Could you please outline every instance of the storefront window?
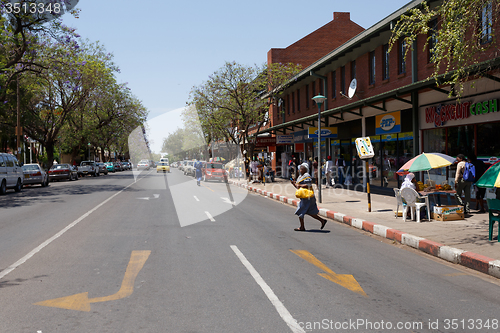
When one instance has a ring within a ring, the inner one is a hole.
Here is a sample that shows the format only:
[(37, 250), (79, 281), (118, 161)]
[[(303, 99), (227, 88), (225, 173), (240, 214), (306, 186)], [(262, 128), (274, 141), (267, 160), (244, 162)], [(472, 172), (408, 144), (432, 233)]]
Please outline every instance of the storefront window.
[(491, 157), (500, 157), (500, 142), (499, 138), (500, 128), (500, 122), (491, 123), (477, 124), (477, 153), (478, 157), (490, 158)]
[[(468, 155), (474, 153), (475, 149), (474, 132), (474, 125), (470, 125), (466, 126), (452, 127), (447, 128), (447, 148), (447, 154), (451, 156), (456, 156), (461, 153), (467, 156)], [(433, 152), (432, 150), (428, 152)]]
[(423, 137), (424, 141), (423, 146), (423, 152), (427, 152), (429, 153), (433, 152), (446, 153), (446, 128), (438, 128), (430, 130), (425, 130), (423, 133)]

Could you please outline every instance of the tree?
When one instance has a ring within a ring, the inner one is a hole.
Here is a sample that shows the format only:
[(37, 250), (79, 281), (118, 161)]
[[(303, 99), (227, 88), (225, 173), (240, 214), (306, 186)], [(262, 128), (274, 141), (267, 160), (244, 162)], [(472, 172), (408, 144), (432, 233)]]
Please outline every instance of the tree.
[(244, 143), (240, 150), (246, 151), (251, 155), (255, 146), (255, 138), (260, 132), (262, 127), (269, 122), (269, 108), (280, 94), (288, 81), (299, 72), (301, 66), (292, 64), (274, 64), (259, 66), (246, 66), (233, 62), (226, 62), (223, 66), (211, 75), (207, 81), (191, 90), (189, 105), (194, 106), (198, 113), (202, 130), (204, 131), (204, 138), (209, 137), (212, 141), (221, 139), (238, 145)]
[(445, 85), (451, 85), (456, 88), (451, 90), (458, 95), (462, 92), (463, 84), (470, 76), (471, 66), (477, 64), (481, 59), (481, 54), (486, 59), (492, 57), (498, 57), (496, 39), (492, 27), (497, 25), (500, 6), (499, 0), (446, 0), (436, 7), (431, 7), (425, 2), (402, 16), (395, 26), (390, 42), (391, 49), (402, 38), (408, 46), (406, 52), (410, 49), (417, 37), (422, 35), (426, 37), (424, 50), (429, 49), (431, 56), (431, 61), (435, 66), (431, 78), (438, 79), (439, 74), (451, 72), (450, 78), (439, 83)]

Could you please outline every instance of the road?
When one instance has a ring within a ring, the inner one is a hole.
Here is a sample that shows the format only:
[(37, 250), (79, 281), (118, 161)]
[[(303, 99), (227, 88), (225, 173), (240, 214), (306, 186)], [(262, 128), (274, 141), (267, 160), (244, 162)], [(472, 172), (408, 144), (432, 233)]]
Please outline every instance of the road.
[(210, 182), (198, 187), (193, 179), (174, 169), (170, 174), (143, 171), (135, 180), (132, 172), (123, 172), (97, 178), (88, 177), (75, 182), (56, 182), (45, 188), (26, 188), (20, 193), (9, 192), (0, 198), (0, 332), (329, 332), (491, 332), (499, 330), (500, 283), (495, 279), (386, 241), (353, 228), (330, 221), (323, 230), (319, 230), (319, 222), (306, 217), (307, 232), (293, 232), (298, 223), (292, 208), (224, 183)]

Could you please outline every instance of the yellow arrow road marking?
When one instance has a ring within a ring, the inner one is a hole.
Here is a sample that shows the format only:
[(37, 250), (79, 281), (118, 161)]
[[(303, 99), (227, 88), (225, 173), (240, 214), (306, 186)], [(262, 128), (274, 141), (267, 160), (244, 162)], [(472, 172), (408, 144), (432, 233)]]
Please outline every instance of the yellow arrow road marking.
[(308, 262), (314, 265), (322, 270), (327, 273), (317, 273), (326, 279), (338, 284), (347, 289), (355, 292), (366, 297), (367, 295), (352, 275), (344, 274), (337, 274), (320, 261), (313, 255), (309, 252), (304, 250), (289, 250)]
[(90, 303), (94, 303), (110, 301), (121, 299), (130, 296), (133, 292), (134, 283), (137, 276), (150, 255), (151, 251), (132, 251), (131, 257), (124, 276), (120, 290), (116, 293), (109, 296), (93, 298), (88, 299), (88, 292), (63, 297), (44, 301), (33, 304), (37, 305), (81, 311), (91, 311)]

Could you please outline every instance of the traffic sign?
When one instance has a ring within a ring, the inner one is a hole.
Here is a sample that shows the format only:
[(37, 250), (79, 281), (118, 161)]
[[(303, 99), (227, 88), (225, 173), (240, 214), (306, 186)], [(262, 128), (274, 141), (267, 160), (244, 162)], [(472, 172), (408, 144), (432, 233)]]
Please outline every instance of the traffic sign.
[(374, 151), (369, 137), (362, 137), (356, 139), (355, 142), (358, 154), (358, 156), (362, 159), (368, 159), (374, 157)]

